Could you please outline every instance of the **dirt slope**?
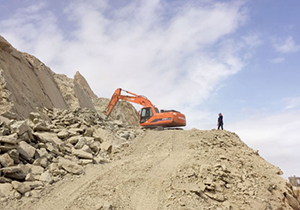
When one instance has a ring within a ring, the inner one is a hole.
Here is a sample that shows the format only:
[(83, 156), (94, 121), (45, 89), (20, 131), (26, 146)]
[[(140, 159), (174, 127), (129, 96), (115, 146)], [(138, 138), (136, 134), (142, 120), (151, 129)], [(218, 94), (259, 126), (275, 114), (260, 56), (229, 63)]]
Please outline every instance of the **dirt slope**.
[(202, 131), (194, 129), (185, 131), (147, 131), (142, 135), (135, 139), (119, 153), (113, 154), (111, 163), (100, 165), (92, 165), (87, 168), (85, 176), (69, 176), (54, 185), (52, 190), (45, 191), (41, 199), (29, 198), (24, 198), (16, 203), (8, 205), (6, 209), (46, 209), (50, 210), (69, 209), (127, 209), (147, 210), (156, 209), (208, 209), (240, 209), (299, 209), (299, 203), (294, 199), (290, 187), (285, 180), (278, 175), (282, 173), (278, 168), (268, 163), (253, 150), (243, 143), (236, 134), (226, 131)]

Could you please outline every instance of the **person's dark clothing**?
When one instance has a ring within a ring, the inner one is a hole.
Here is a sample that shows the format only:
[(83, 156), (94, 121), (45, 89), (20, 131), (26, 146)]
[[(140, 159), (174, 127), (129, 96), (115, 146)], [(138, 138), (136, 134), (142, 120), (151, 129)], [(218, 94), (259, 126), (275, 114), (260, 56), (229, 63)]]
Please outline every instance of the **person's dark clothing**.
[(221, 116), (223, 115), (219, 116), (218, 121), (218, 129), (220, 129), (220, 126), (223, 131), (223, 116)]

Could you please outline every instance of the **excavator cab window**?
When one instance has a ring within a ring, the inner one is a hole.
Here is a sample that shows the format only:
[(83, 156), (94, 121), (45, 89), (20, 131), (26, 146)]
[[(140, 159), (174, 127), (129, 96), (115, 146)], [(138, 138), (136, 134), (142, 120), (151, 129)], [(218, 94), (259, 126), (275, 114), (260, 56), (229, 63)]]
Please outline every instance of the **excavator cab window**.
[(150, 107), (148, 108), (144, 108), (142, 109), (141, 114), (140, 123), (144, 123), (146, 121), (151, 117), (153, 116), (153, 114), (151, 109)]

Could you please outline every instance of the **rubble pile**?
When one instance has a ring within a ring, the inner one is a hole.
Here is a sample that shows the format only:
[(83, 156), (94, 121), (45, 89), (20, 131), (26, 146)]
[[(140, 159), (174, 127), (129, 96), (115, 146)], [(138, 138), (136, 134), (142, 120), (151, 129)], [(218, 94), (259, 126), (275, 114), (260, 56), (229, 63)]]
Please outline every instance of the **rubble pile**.
[[(300, 204), (292, 190), (291, 185), (281, 177), (282, 171), (277, 167), (267, 162), (260, 156), (258, 151), (248, 147), (235, 133), (223, 130), (204, 130), (192, 129), (190, 130), (181, 130), (147, 131), (141, 136), (137, 136), (123, 153), (122, 159), (106, 165), (102, 170), (97, 172), (97, 177), (91, 180), (87, 186), (83, 181), (80, 193), (75, 196), (68, 196), (71, 200), (68, 204), (63, 205), (64, 209), (102, 209), (104, 205), (108, 203), (112, 209), (141, 209), (216, 210), (300, 210)], [(44, 204), (45, 208), (53, 202), (53, 197), (49, 197), (48, 202)], [(40, 201), (37, 206), (42, 205)]]
[(77, 108), (73, 110), (61, 109), (48, 109), (44, 108), (41, 113), (35, 112), (31, 112), (28, 119), (20, 121), (12, 120), (1, 117), (0, 128), (0, 197), (2, 200), (18, 198), (25, 196), (39, 197), (43, 188), (60, 180), (67, 174), (79, 175), (84, 173), (84, 166), (88, 164), (99, 164), (109, 162), (111, 153), (115, 153), (122, 149), (123, 145), (128, 144), (127, 140), (135, 138), (138, 132), (135, 127), (124, 127), (120, 121), (112, 121), (101, 118), (97, 113), (86, 108)]
[(291, 185), (279, 176), (284, 173), (279, 168), (267, 162), (260, 156), (258, 151), (250, 148), (234, 133), (224, 131), (220, 132), (212, 130), (211, 132), (192, 129), (189, 137), (191, 141), (189, 145), (192, 155), (190, 161), (179, 166), (178, 170), (171, 182), (170, 198), (176, 198), (180, 197), (180, 199), (170, 199), (173, 207), (184, 205), (189, 209), (193, 209), (200, 205), (205, 209), (300, 209), (300, 205), (292, 190)]

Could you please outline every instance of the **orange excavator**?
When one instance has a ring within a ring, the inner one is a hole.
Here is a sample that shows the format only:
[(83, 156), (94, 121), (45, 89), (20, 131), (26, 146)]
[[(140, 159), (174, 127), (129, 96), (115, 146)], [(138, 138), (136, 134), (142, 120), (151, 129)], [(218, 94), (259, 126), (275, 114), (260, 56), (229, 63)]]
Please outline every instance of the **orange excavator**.
[[(135, 94), (131, 92), (118, 88), (114, 93), (108, 105), (103, 113), (108, 117), (120, 99), (122, 100), (142, 105), (141, 111), (139, 113), (139, 122), (140, 126), (148, 128), (153, 128), (163, 127), (161, 128), (170, 127), (181, 127), (186, 125), (186, 120), (185, 115), (177, 111), (173, 110), (163, 110), (159, 111), (159, 109), (152, 104), (150, 100), (149, 100), (144, 96)], [(123, 91), (131, 95), (121, 95), (122, 90)]]

